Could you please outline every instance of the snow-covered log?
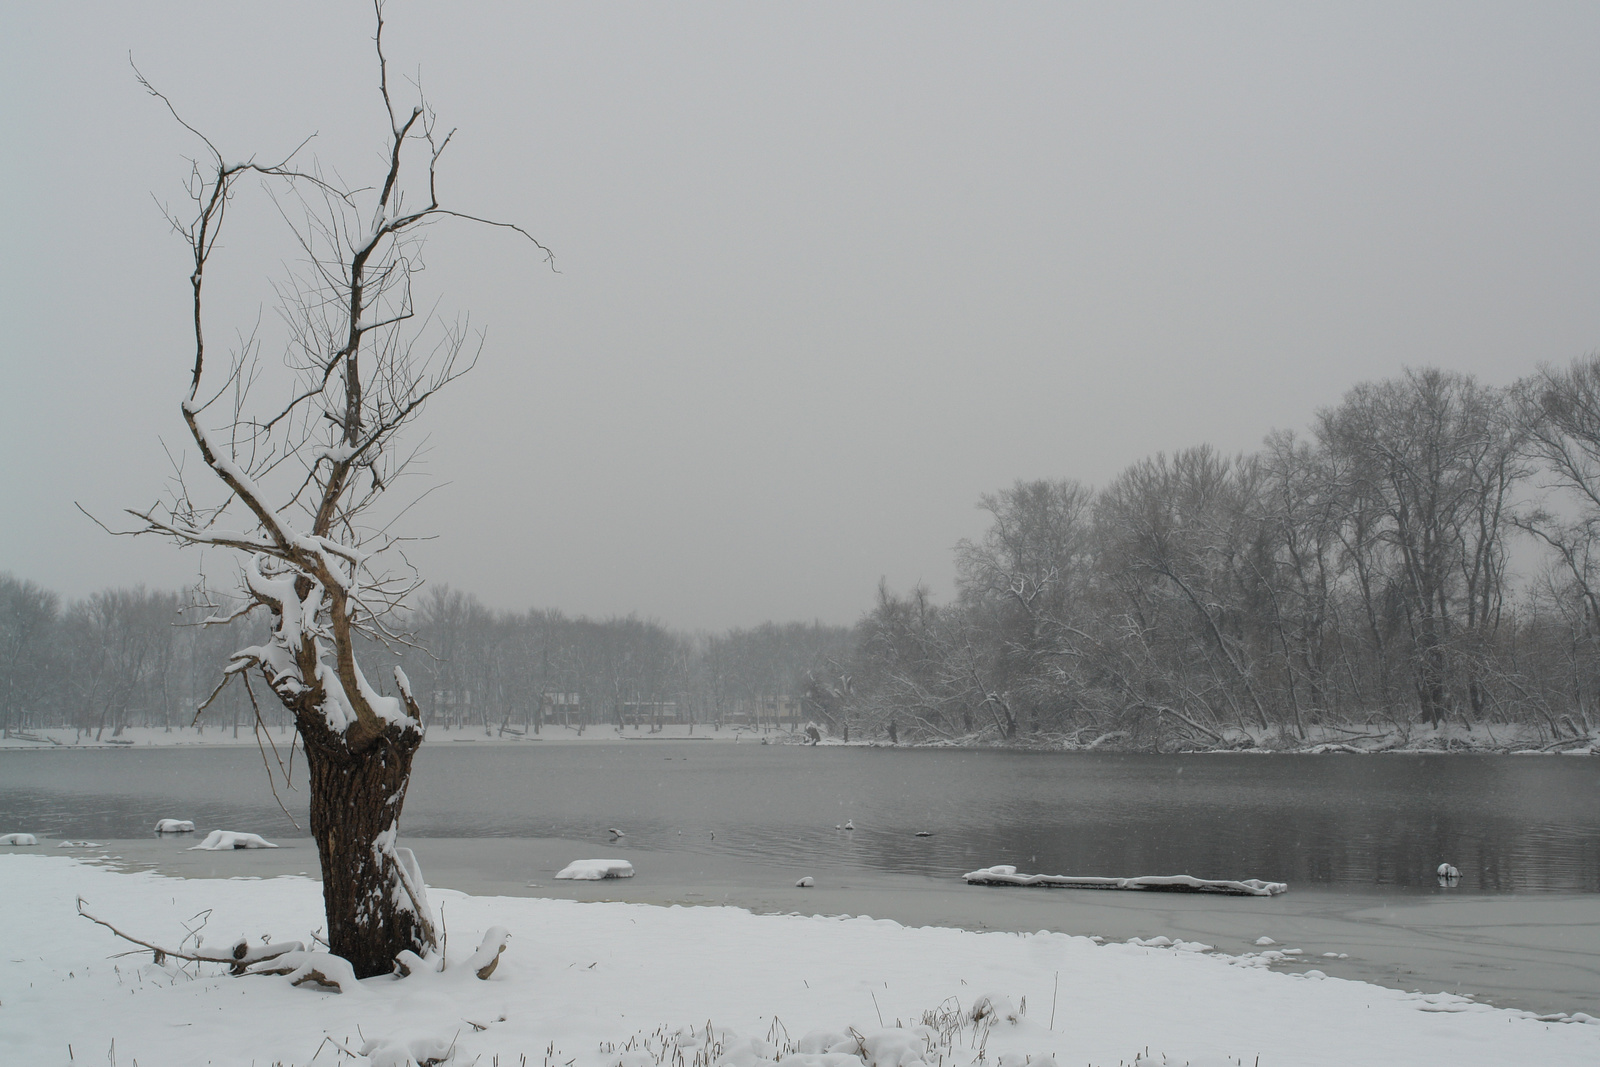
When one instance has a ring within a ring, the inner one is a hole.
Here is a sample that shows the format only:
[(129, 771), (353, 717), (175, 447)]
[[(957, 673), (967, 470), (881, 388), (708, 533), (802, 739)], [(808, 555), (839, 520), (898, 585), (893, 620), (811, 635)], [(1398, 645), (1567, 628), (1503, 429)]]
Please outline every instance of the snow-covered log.
[(1144, 876), (1130, 878), (1020, 874), (1012, 865), (999, 865), (966, 873), (963, 877), (968, 884), (995, 886), (1038, 886), (1056, 888), (1214, 893), (1230, 895), (1273, 896), (1287, 891), (1287, 884), (1256, 879), (1232, 880), (1196, 878), (1188, 875)]
[(284, 954), (275, 959), (249, 968), (248, 974), (284, 974), (294, 986), (311, 984), (343, 993), (350, 993), (359, 990), (358, 980), (349, 961), (327, 952), (294, 951)]

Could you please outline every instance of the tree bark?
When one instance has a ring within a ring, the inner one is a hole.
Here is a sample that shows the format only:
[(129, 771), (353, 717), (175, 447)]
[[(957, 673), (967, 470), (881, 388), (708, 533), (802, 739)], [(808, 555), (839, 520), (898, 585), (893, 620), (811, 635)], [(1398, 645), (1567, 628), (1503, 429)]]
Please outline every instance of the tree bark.
[(401, 866), (409, 854), (394, 849), (393, 835), (386, 841), (379, 838), (397, 826), (409, 781), (414, 754), (422, 739), (420, 731), (392, 725), (368, 746), (353, 753), (342, 738), (301, 718), (300, 727), (309, 766), (311, 831), (317, 843), (322, 872), (329, 951), (348, 960), (359, 978), (391, 973), (398, 953), (435, 944), (431, 916), (408, 898)]

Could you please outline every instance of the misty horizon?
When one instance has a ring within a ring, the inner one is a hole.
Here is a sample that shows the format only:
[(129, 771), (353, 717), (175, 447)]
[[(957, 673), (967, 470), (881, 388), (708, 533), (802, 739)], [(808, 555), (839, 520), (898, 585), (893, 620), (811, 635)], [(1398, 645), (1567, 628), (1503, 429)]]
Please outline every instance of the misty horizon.
[[(977, 500), (1021, 480), (1071, 478), (1099, 487), (1142, 457), (1209, 443), (1225, 454), (1254, 451), (1273, 428), (1302, 430), (1357, 383), (1435, 365), (1499, 386), (1595, 350), (1600, 212), (1593, 201), (1600, 15), (1582, 8), (1105, 9), (745, 8), (444, 8), (395, 2), (387, 10), (396, 69), (420, 74), (443, 124), (460, 129), (441, 172), (456, 207), (518, 222), (556, 251), (559, 274), (494, 235), (435, 230), (426, 249), (430, 295), (487, 331), (482, 363), (429, 408), (413, 439), (429, 441), (422, 500), (404, 520), (410, 556), (427, 580), (477, 594), (492, 609), (638, 617), (710, 633), (775, 618), (851, 624), (870, 608), (876, 583), (953, 595), (953, 546), (986, 528)], [(0, 405), (1, 491), (19, 507), (0, 529), (0, 568), (73, 598), (113, 585), (183, 588), (198, 558), (151, 539), (107, 538), (75, 505), (110, 523), (161, 495), (182, 435), (186, 267), (157, 205), (180, 203), (193, 142), (136, 83), (128, 57), (229, 154), (272, 156), (317, 133), (309, 152), (348, 177), (361, 172), (375, 108), (366, 7), (300, 4), (253, 10), (146, 7), (8, 8), (0, 17), (0, 79), (27, 106), (11, 118), (6, 184), (23, 210), (7, 214), (0, 302), (11, 382)], [(240, 201), (213, 327), (218, 345), (273, 319), (270, 282), (293, 252), (273, 242), (271, 205), (254, 190)]]

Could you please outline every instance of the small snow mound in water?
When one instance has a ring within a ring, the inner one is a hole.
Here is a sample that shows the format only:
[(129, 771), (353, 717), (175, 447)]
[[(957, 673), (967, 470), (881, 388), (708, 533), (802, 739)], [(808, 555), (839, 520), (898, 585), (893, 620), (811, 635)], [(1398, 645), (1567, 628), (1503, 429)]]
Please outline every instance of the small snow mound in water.
[(795, 884), (796, 887), (808, 888), (813, 887), (816, 885), (814, 877), (806, 876), (798, 880)]
[(635, 872), (631, 862), (617, 859), (592, 859), (573, 861), (555, 875), (555, 879), (576, 880), (598, 880), (610, 878), (632, 878)]
[(37, 839), (35, 835), (26, 833), (11, 833), (0, 836), (0, 845), (27, 846), (37, 846)]
[(185, 833), (194, 832), (196, 828), (192, 821), (167, 818), (162, 818), (155, 826), (155, 833)]
[(255, 834), (218, 830), (212, 830), (200, 844), (193, 846), (188, 850), (220, 851), (225, 850), (275, 848), (280, 847)]
[(1136, 937), (1129, 938), (1127, 943), (1138, 947), (1159, 948), (1172, 948), (1177, 951), (1198, 952), (1213, 952), (1214, 946), (1195, 941), (1174, 940), (1165, 936), (1159, 936), (1151, 939), (1144, 939)]
[(1271, 937), (1263, 935), (1253, 943), (1259, 946), (1265, 946), (1277, 944), (1277, 942)]

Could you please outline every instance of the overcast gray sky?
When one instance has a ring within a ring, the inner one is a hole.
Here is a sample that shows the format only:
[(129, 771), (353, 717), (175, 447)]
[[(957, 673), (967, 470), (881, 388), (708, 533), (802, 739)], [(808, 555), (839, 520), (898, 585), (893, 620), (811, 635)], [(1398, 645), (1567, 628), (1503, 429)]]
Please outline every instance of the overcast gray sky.
[[(429, 239), (427, 286), (489, 331), (484, 361), (425, 418), (435, 490), (407, 519), (425, 572), (502, 607), (641, 615), (713, 630), (773, 618), (853, 622), (880, 579), (949, 594), (952, 544), (983, 529), (975, 499), (1020, 478), (1073, 477), (1098, 485), (1144, 454), (1208, 442), (1228, 451), (1254, 448), (1272, 427), (1301, 427), (1354, 383), (1433, 363), (1500, 384), (1600, 345), (1600, 5), (1586, 4), (440, 4), (392, 0), (387, 48), (397, 70), (420, 73), (444, 124), (459, 126), (443, 179), (451, 206), (520, 222), (557, 251), (560, 275), (493, 232), (435, 229)], [(180, 446), (186, 339), (186, 254), (151, 200), (179, 201), (192, 143), (133, 81), (128, 56), (231, 156), (282, 154), (308, 132), (325, 163), (370, 170), (384, 129), (374, 85), (369, 7), (346, 3), (0, 4), (0, 370), (0, 568), (75, 597), (111, 584), (184, 585), (197, 559), (158, 541), (108, 538), (73, 507), (107, 516), (158, 497), (168, 471), (161, 441)], [(278, 272), (240, 224), (226, 266), (243, 284)]]

